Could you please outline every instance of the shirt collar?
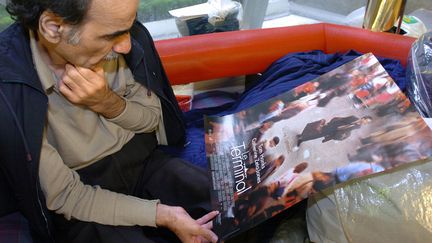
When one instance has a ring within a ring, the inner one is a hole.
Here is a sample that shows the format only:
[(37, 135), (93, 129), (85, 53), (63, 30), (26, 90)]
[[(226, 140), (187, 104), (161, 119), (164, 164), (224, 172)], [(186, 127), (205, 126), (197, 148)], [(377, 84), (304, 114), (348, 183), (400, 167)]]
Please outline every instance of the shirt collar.
[(38, 45), (33, 31), (29, 30), (30, 42), (30, 46), (32, 54), (34, 64), (39, 77), (40, 77), (41, 82), (42, 86), (46, 93), (50, 88), (56, 87), (56, 83), (57, 84), (54, 72), (51, 71), (48, 66), (43, 60), (41, 56), (40, 50), (38, 47)]

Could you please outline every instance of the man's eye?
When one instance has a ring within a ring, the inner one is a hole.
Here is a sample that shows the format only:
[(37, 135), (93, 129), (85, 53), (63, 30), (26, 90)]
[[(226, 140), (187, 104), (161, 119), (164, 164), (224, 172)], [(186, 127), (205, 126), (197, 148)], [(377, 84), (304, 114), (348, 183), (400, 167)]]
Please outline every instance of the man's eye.
[(104, 37), (105, 40), (110, 41), (111, 41), (117, 38), (122, 36), (127, 35), (131, 32), (128, 31), (127, 32), (115, 34), (113, 35), (108, 35)]
[(104, 36), (104, 38), (105, 40), (110, 41), (114, 40), (117, 36), (111, 35), (107, 36)]

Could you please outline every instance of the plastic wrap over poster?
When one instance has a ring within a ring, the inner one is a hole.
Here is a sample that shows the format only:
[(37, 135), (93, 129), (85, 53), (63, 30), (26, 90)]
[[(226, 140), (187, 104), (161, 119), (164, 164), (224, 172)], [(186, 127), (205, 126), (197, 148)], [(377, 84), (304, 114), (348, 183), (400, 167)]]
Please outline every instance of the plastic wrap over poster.
[(374, 173), (382, 173), (406, 163), (430, 157), (432, 152), (432, 132), (404, 95), (372, 54), (366, 54), (346, 64), (292, 90), (237, 113), (221, 117), (205, 117), (205, 130), (206, 154), (212, 179), (211, 195), (213, 208), (221, 212), (214, 221), (214, 230), (222, 240), (248, 229), (279, 213), (324, 188)]

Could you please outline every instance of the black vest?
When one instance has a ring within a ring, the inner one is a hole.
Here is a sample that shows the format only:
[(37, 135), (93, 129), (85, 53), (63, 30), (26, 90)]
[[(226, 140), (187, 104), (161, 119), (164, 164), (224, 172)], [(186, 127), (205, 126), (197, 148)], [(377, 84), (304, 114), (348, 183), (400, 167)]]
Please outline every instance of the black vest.
[[(48, 100), (43, 90), (32, 60), (28, 31), (16, 22), (0, 34), (0, 152), (0, 216), (8, 214), (18, 210), (28, 219), (34, 242), (53, 242), (51, 234), (52, 224), (39, 183), (38, 172), (43, 129), (46, 117)], [(185, 127), (182, 113), (178, 106), (174, 95), (149, 32), (142, 24), (136, 22), (131, 29), (131, 36), (132, 48), (130, 53), (125, 56), (126, 61), (134, 76), (135, 80), (154, 92), (161, 100), (164, 123), (169, 145), (183, 145), (185, 137)]]

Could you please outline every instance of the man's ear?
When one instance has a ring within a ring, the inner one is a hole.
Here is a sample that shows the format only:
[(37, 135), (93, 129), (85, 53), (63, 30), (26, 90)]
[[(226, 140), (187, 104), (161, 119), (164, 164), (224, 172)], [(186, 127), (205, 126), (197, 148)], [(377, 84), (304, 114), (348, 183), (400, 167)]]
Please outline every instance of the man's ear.
[(48, 41), (52, 43), (59, 43), (62, 37), (62, 33), (64, 30), (64, 23), (62, 18), (49, 11), (44, 11), (41, 15), (39, 19), (39, 24), (38, 28), (40, 35), (41, 35)]

